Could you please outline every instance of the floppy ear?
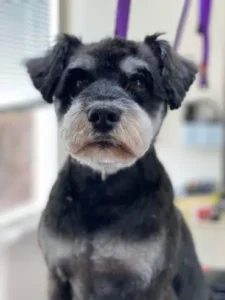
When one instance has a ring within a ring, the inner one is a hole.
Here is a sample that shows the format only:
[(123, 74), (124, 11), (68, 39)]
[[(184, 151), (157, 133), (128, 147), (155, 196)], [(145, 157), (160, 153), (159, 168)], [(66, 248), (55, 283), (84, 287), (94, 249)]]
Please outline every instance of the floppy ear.
[(161, 34), (157, 34), (145, 37), (145, 42), (151, 49), (158, 60), (158, 62), (167, 98), (168, 103), (171, 109), (176, 109), (180, 106), (184, 98), (186, 93), (193, 82), (195, 78), (197, 71), (197, 67), (191, 62), (178, 55), (171, 47), (167, 41), (163, 40), (157, 40), (157, 37)]
[(48, 51), (44, 57), (35, 58), (27, 61), (25, 63), (27, 70), (36, 89), (39, 90), (43, 97), (47, 102), (52, 103), (52, 98), (55, 90), (58, 84), (63, 72), (68, 64), (69, 59), (76, 49), (81, 43), (76, 37), (64, 34), (59, 36), (56, 43), (54, 47)]

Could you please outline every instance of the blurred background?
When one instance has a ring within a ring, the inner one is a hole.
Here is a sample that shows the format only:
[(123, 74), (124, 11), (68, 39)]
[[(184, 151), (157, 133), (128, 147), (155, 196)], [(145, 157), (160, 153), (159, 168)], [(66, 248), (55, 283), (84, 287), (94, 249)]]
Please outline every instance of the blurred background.
[[(56, 122), (53, 107), (44, 103), (39, 94), (32, 86), (23, 66), (24, 58), (38, 56), (51, 46), (56, 35), (61, 32), (75, 34), (85, 42), (95, 41), (105, 37), (114, 35), (117, 19), (118, 0), (0, 0), (0, 182), (0, 300), (26, 300), (47, 299), (46, 268), (36, 240), (36, 230), (40, 215), (46, 203), (50, 189), (66, 156), (63, 147), (58, 139)], [(165, 31), (165, 36), (180, 54), (192, 60), (199, 66), (200, 74), (187, 96), (181, 109), (169, 113), (156, 144), (159, 156), (166, 168), (173, 182), (176, 196), (175, 203), (182, 211), (191, 229), (202, 266), (206, 272), (225, 270), (225, 148), (224, 144), (225, 130), (224, 120), (225, 114), (225, 1), (194, 0), (190, 1), (184, 0), (123, 0), (129, 4), (129, 20), (126, 34), (128, 38), (141, 41), (148, 34)], [(222, 283), (225, 277), (217, 276), (213, 283), (213, 288), (218, 289), (222, 300), (225, 289)], [(207, 2), (207, 13), (203, 11)]]

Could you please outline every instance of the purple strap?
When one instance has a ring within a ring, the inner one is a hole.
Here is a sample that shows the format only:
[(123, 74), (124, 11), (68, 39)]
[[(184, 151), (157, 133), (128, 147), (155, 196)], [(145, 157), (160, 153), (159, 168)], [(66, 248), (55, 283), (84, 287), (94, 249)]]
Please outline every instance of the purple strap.
[(130, 0), (118, 0), (117, 12), (116, 25), (115, 31), (115, 35), (120, 37), (122, 38), (126, 38), (127, 34), (129, 17), (130, 4)]
[(179, 22), (176, 34), (174, 45), (173, 48), (174, 46), (175, 51), (177, 51), (179, 45), (181, 40), (181, 34), (182, 34), (185, 23), (188, 13), (188, 12), (190, 5), (190, 0), (185, 0), (185, 1), (182, 12)]
[[(208, 31), (210, 15), (212, 0), (200, 0), (200, 16), (199, 33), (203, 35), (203, 56), (200, 71), (200, 84), (203, 88), (204, 87), (208, 86), (207, 74), (207, 70), (209, 54), (209, 40)], [(179, 22), (177, 30), (175, 39), (174, 46), (175, 51), (177, 51), (181, 40), (181, 36), (183, 32), (184, 27), (188, 12), (190, 5), (190, 0), (185, 0), (181, 16)]]
[(200, 19), (199, 30), (201, 35), (202, 33), (203, 37), (203, 57), (201, 65), (201, 71), (200, 76), (201, 74), (200, 80), (200, 84), (203, 88), (204, 87), (208, 86), (207, 71), (208, 62), (209, 54), (209, 38), (208, 33), (210, 14), (212, 1), (210, 0), (200, 0)]

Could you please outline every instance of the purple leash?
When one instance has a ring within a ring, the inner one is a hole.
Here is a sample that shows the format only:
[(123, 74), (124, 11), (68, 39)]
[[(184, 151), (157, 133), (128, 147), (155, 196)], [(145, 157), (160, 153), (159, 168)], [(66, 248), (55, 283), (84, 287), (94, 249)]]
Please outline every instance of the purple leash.
[(179, 22), (176, 34), (175, 41), (173, 47), (175, 50), (176, 52), (177, 50), (181, 40), (181, 37), (186, 20), (188, 12), (190, 5), (190, 0), (185, 0), (185, 1), (182, 12)]
[(200, 16), (199, 33), (204, 36), (203, 37), (203, 57), (200, 69), (200, 86), (203, 87), (207, 87), (208, 85), (207, 71), (209, 55), (209, 37), (208, 33), (209, 25), (210, 14), (212, 1), (210, 0), (200, 0)]
[(128, 25), (129, 18), (130, 4), (131, 0), (118, 0), (117, 12), (116, 25), (115, 31), (115, 35), (121, 37), (121, 38), (125, 38), (127, 37)]
[[(208, 85), (207, 71), (209, 55), (209, 37), (208, 32), (210, 15), (212, 0), (200, 0), (200, 17), (199, 32), (203, 37), (203, 57), (202, 62), (200, 68), (200, 86), (203, 87), (207, 87)], [(185, 0), (184, 5), (178, 26), (175, 39), (174, 46), (173, 46), (176, 52), (177, 50), (181, 40), (181, 35), (182, 35), (187, 16), (190, 5), (190, 0)]]

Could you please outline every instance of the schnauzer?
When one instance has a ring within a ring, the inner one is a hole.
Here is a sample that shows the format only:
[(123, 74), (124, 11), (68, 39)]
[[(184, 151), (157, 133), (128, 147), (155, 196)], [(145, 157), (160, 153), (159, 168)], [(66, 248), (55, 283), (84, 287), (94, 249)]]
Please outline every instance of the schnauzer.
[(172, 185), (154, 150), (154, 143), (168, 109), (178, 109), (195, 77), (196, 68), (193, 64), (176, 54), (167, 42), (160, 39), (158, 34), (147, 36), (143, 42), (137, 42), (115, 38), (105, 39), (97, 43), (85, 44), (75, 37), (66, 34), (59, 37), (54, 47), (42, 57), (31, 59), (25, 63), (33, 83), (47, 102), (54, 103), (59, 126), (59, 131), (69, 155), (53, 187), (39, 226), (39, 240), (49, 271), (49, 299), (54, 300), (152, 300), (207, 300), (211, 297), (197, 258), (190, 233), (181, 215), (175, 207)]

